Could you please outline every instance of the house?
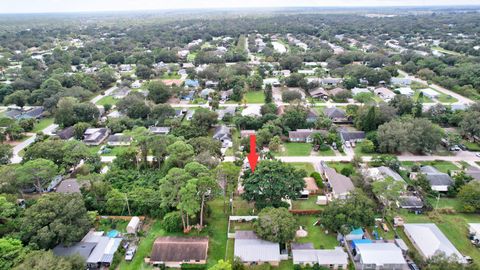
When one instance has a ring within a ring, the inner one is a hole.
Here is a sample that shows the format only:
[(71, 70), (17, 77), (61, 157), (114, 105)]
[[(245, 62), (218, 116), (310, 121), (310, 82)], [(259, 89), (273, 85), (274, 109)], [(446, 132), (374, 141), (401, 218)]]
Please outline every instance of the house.
[(388, 102), (394, 98), (396, 94), (392, 91), (390, 89), (383, 87), (378, 88), (374, 89), (374, 94), (378, 96), (383, 100), (386, 102)]
[(347, 123), (351, 121), (349, 121), (345, 111), (336, 107), (328, 107), (330, 108), (325, 108), (324, 111), (325, 115), (332, 120), (333, 123)]
[(315, 70), (311, 69), (307, 70), (298, 70), (299, 75), (300, 74), (304, 74), (306, 76), (311, 76), (315, 75)]
[(6, 117), (17, 120), (26, 119), (38, 119), (42, 117), (43, 116), (44, 108), (42, 107), (38, 107), (20, 108), (16, 107), (12, 108), (9, 107), (5, 113), (4, 112), (5, 117)]
[(226, 101), (230, 100), (230, 96), (233, 95), (233, 89), (228, 89), (230, 90), (222, 91), (220, 93), (220, 97), (221, 101)]
[(460, 263), (466, 263), (465, 259), (462, 255), (455, 247), (439, 229), (436, 224), (432, 223), (411, 223), (407, 224), (404, 224), (404, 231), (406, 235), (422, 257), (426, 260), (439, 253), (444, 253), (448, 257), (455, 255)]
[(257, 105), (249, 105), (248, 107), (244, 108), (242, 112), (241, 113), (242, 116), (245, 116), (258, 117), (262, 116), (261, 111), (261, 106)]
[(109, 135), (110, 131), (106, 128), (88, 128), (84, 133), (84, 137), (83, 142), (87, 145), (98, 145), (102, 143)]
[(137, 80), (131, 84), (131, 87), (134, 88), (138, 89), (139, 88), (142, 86), (142, 83), (139, 83), (141, 82)]
[(222, 120), (225, 116), (233, 116), (235, 115), (236, 107), (230, 106), (223, 109), (217, 111), (218, 115), (218, 120)]
[(369, 239), (365, 239), (365, 233), (363, 229), (361, 228), (354, 228), (356, 229), (352, 229), (349, 233), (345, 235), (344, 240), (351, 241), (352, 241), (352, 246), (354, 247), (356, 244), (361, 243), (369, 243), (373, 242)]
[(167, 237), (159, 237), (155, 239), (149, 259), (147, 259), (151, 265), (156, 266), (164, 265), (166, 267), (180, 268), (182, 264), (205, 264), (207, 260), (208, 246), (209, 246), (208, 237), (179, 237), (169, 236)]
[(334, 78), (328, 77), (330, 78), (324, 78), (320, 80), (320, 84), (325, 85), (336, 85), (340, 84), (343, 80), (342, 78)]
[(478, 243), (479, 241), (480, 243), (480, 223), (468, 223), (468, 226), (470, 239)]
[(432, 166), (422, 166), (420, 169), (421, 173), (425, 175), (427, 179), (430, 183), (432, 190), (438, 191), (440, 192), (444, 192), (448, 191), (448, 187), (452, 185), (454, 181), (453, 180), (448, 174), (440, 172), (435, 168)]
[(394, 90), (398, 91), (401, 94), (409, 97), (413, 97), (415, 93), (410, 87), (401, 87)]
[(361, 93), (371, 93), (371, 91), (366, 88), (358, 88), (356, 87), (352, 89), (351, 88), (352, 96), (355, 96)]
[(218, 81), (213, 81), (209, 80), (205, 82), (205, 87), (209, 88), (213, 88), (217, 87), (219, 83)]
[(250, 137), (251, 135), (255, 135), (256, 133), (256, 131), (254, 130), (241, 130), (240, 132), (240, 136), (241, 138)]
[(215, 134), (213, 135), (213, 139), (220, 141), (222, 143), (222, 147), (224, 148), (231, 147), (233, 143), (232, 141), (231, 132), (230, 128), (224, 125), (220, 126), (218, 126), (215, 131)]
[(307, 113), (307, 117), (306, 119), (307, 123), (315, 123), (317, 121), (318, 117), (318, 112), (314, 109), (309, 109), (309, 111)]
[(304, 142), (309, 143), (313, 142), (313, 136), (311, 136), (315, 133), (322, 133), (324, 136), (327, 132), (323, 130), (303, 129), (299, 129), (295, 131), (289, 131), (289, 141), (292, 142)]
[(328, 100), (330, 94), (324, 88), (320, 87), (313, 89), (309, 91), (309, 94), (314, 98), (319, 98), (321, 99)]
[(110, 266), (113, 260), (114, 255), (121, 244), (122, 238), (104, 236), (102, 231), (98, 232), (94, 231), (89, 231), (81, 241), (68, 247), (61, 244), (57, 246), (53, 249), (54, 254), (58, 256), (70, 256), (76, 254), (78, 254), (86, 260), (87, 269), (103, 269)]
[(343, 143), (348, 142), (357, 142), (362, 140), (365, 139), (365, 133), (364, 131), (360, 131), (353, 129), (345, 128), (341, 128), (338, 130), (339, 134), (339, 135)]
[(128, 64), (122, 64), (119, 66), (119, 70), (122, 72), (128, 72), (132, 70), (132, 65)]
[(110, 146), (129, 146), (133, 140), (131, 136), (128, 136), (123, 134), (117, 133), (119, 134), (110, 135), (108, 139), (107, 144)]
[(259, 264), (268, 263), (273, 266), (278, 266), (280, 262), (281, 258), (280, 251), (280, 244), (260, 239), (253, 231), (236, 231), (235, 234), (234, 252), (234, 256), (239, 258), (242, 263), (249, 265), (255, 265)]
[(156, 135), (167, 135), (170, 131), (170, 127), (164, 127), (150, 126), (149, 129), (150, 132)]
[(196, 91), (192, 90), (180, 96), (181, 100), (183, 100), (190, 101), (194, 99), (195, 92)]
[(329, 191), (328, 196), (331, 199), (343, 199), (347, 197), (355, 188), (350, 178), (336, 172), (335, 169), (331, 168), (325, 163), (321, 162), (320, 166), (322, 175), (327, 182), (327, 186), (329, 187)]
[(194, 114), (195, 114), (195, 110), (190, 109), (188, 110), (187, 111), (185, 115), (185, 119), (189, 121), (192, 119)]
[(383, 180), (388, 177), (391, 177), (393, 180), (398, 181), (404, 181), (402, 177), (396, 172), (394, 171), (390, 168), (385, 166), (380, 166), (382, 167), (375, 167), (364, 170), (364, 175), (365, 177), (375, 181)]
[(203, 89), (200, 93), (200, 96), (205, 99), (208, 99), (210, 94), (214, 93), (215, 91), (216, 90), (209, 88), (205, 88), (207, 89)]
[(370, 243), (359, 243), (355, 245), (355, 249), (354, 251), (355, 255), (354, 260), (360, 267), (356, 267), (356, 269), (375, 269), (381, 270), (386, 269), (405, 270), (409, 270), (409, 267), (403, 255), (402, 251), (398, 246), (393, 243), (374, 242)]
[(59, 138), (63, 140), (67, 140), (73, 137), (74, 135), (74, 126), (69, 126), (71, 127), (68, 127), (56, 132), (56, 134)]
[(274, 70), (272, 73), (272, 75), (277, 76), (289, 77), (291, 75), (291, 71), (289, 70)]
[(180, 50), (177, 52), (177, 56), (182, 59), (185, 59), (188, 55), (191, 52), (188, 50)]
[(199, 87), (199, 83), (198, 80), (194, 80), (188, 79), (186, 80), (185, 81), (185, 87), (193, 88), (197, 88)]
[(277, 87), (281, 86), (280, 81), (276, 78), (267, 78), (263, 80), (263, 84), (264, 86), (268, 85), (272, 85), (273, 87)]
[(436, 99), (438, 98), (440, 94), (437, 92), (430, 88), (427, 88), (419, 90), (424, 96), (429, 98), (432, 99)]
[(317, 264), (322, 267), (330, 269), (347, 269), (348, 263), (348, 254), (340, 247), (336, 247), (333, 249), (324, 250), (322, 249), (304, 248), (294, 248), (292, 243), (292, 253), (293, 261), (294, 265), (298, 265), (305, 266), (309, 265), (311, 266)]
[(393, 77), (392, 79), (391, 77), (390, 83), (393, 85), (407, 86), (411, 84), (412, 83), (411, 79), (407, 78), (401, 78)]
[(304, 190), (309, 192), (307, 193), (310, 194), (312, 195), (318, 193), (320, 189), (319, 188), (314, 178), (312, 177), (305, 177), (304, 179), (305, 183), (305, 187)]
[(410, 211), (419, 212), (423, 210), (424, 204), (421, 198), (415, 195), (400, 195), (396, 203), (396, 205), (400, 208), (405, 209)]
[(55, 190), (58, 193), (80, 193), (80, 186), (76, 179), (64, 179), (66, 180), (62, 180)]
[(338, 95), (338, 94), (348, 90), (338, 87), (335, 88), (328, 91), (329, 95), (330, 96), (334, 96)]

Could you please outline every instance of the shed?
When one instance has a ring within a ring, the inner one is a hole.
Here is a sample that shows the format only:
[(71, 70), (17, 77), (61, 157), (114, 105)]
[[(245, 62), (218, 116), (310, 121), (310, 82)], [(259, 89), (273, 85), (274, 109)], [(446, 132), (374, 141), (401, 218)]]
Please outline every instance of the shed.
[(138, 229), (140, 224), (140, 220), (139, 217), (135, 216), (133, 217), (132, 217), (128, 224), (126, 228), (128, 234), (134, 234), (136, 233)]

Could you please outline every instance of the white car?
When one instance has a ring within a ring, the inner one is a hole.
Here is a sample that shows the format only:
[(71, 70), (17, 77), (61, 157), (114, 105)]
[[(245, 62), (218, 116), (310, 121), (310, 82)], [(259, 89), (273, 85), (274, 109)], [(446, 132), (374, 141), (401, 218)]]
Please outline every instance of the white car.
[(132, 260), (134, 256), (136, 251), (136, 247), (130, 247), (126, 252), (125, 256), (125, 260), (127, 261), (131, 261)]
[(476, 153), (476, 156), (479, 157), (480, 157), (480, 153)]

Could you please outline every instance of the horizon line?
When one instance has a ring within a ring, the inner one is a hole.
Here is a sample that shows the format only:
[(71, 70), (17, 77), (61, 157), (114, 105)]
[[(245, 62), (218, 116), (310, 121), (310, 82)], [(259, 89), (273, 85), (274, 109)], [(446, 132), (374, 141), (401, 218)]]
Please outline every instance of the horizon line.
[(473, 7), (480, 7), (480, 3), (476, 4), (463, 4), (459, 5), (445, 4), (434, 4), (424, 5), (420, 4), (404, 5), (371, 5), (331, 6), (262, 6), (258, 7), (254, 6), (246, 7), (206, 7), (184, 8), (170, 8), (164, 9), (160, 8), (156, 9), (138, 9), (130, 10), (126, 9), (112, 10), (81, 10), (75, 11), (71, 10), (59, 11), (43, 11), (21, 12), (5, 12), (7, 13), (0, 12), (0, 16), (3, 15), (40, 15), (63, 14), (72, 14), (76, 13), (80, 14), (91, 13), (124, 13), (128, 12), (133, 13), (142, 13), (165, 11), (207, 11), (236, 10), (263, 9), (267, 10), (270, 9), (291, 9), (306, 8), (329, 9), (350, 9), (373, 8), (382, 8), (386, 9), (399, 8), (437, 8), (452, 7), (456, 8)]

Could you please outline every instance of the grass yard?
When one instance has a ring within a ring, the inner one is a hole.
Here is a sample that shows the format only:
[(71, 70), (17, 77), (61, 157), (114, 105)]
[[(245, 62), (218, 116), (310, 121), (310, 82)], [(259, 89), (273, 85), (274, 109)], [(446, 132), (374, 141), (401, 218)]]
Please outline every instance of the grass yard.
[(480, 151), (480, 144), (468, 141), (462, 141), (462, 145), (463, 143), (467, 148), (470, 151)]
[(319, 210), (324, 208), (324, 206), (317, 205), (316, 202), (317, 197), (316, 195), (312, 195), (306, 200), (296, 200), (292, 201), (292, 209), (295, 210)]
[(32, 131), (32, 132), (36, 133), (41, 131), (50, 125), (54, 123), (54, 118), (44, 118), (42, 119), (36, 123)]
[(103, 106), (107, 104), (114, 105), (120, 100), (116, 99), (112, 96), (106, 96), (104, 97), (97, 102), (96, 105), (100, 105)]
[(437, 99), (439, 101), (445, 103), (454, 103), (459, 101), (455, 98), (449, 95), (444, 94), (439, 92), (440, 95), (439, 96)]
[(116, 230), (122, 232), (122, 233), (126, 233), (126, 228), (129, 222), (130, 221), (124, 220), (118, 220), (106, 219), (102, 219), (98, 221), (98, 227), (95, 229), (98, 231), (103, 231), (107, 233), (108, 232), (112, 230)]
[(127, 146), (114, 146), (116, 147), (109, 146), (110, 152), (102, 154), (102, 156), (116, 156), (122, 153), (123, 153), (131, 147)]
[(353, 164), (346, 162), (327, 162), (328, 166), (335, 169), (338, 172), (336, 173), (341, 173), (342, 169), (346, 168), (350, 168), (354, 173), (352, 174), (355, 174), (355, 170), (353, 166)]
[(454, 51), (448, 50), (438, 46), (432, 46), (431, 48), (432, 50), (436, 50), (442, 53), (447, 54), (458, 56), (460, 56), (463, 54)]
[[(425, 103), (431, 103), (434, 101), (426, 96), (422, 96), (421, 99), (422, 102)], [(413, 99), (415, 102), (419, 100), (421, 92), (419, 91), (415, 91), (415, 93)]]
[(450, 171), (454, 170), (458, 170), (461, 169), (451, 162), (447, 161), (435, 160), (437, 161), (433, 161), (417, 162), (407, 161), (401, 162), (402, 166), (408, 169), (409, 169), (416, 164), (423, 165), (428, 165), (432, 166), (436, 168), (440, 171), (444, 173), (448, 173), (449, 169)]
[(294, 166), (297, 169), (302, 169), (306, 171), (308, 176), (312, 173), (316, 171), (311, 163), (289, 163), (289, 164)]
[(167, 72), (163, 74), (162, 73), (161, 79), (180, 79), (181, 77), (181, 75), (180, 75), (176, 72), (169, 73)]
[(298, 225), (303, 227), (308, 233), (307, 237), (301, 238), (297, 238), (295, 242), (304, 243), (310, 242), (314, 244), (314, 248), (321, 249), (332, 249), (339, 245), (336, 239), (336, 235), (332, 232), (329, 232), (329, 234), (326, 234), (324, 229), (320, 226), (314, 226), (313, 224), (319, 219), (317, 216), (307, 215), (301, 216), (295, 216), (297, 220)]
[(450, 208), (457, 209), (457, 208), (459, 205), (459, 203), (457, 199), (453, 198), (443, 198), (441, 197), (438, 201), (437, 197), (433, 198), (434, 197), (428, 197), (427, 199), (430, 204), (431, 204), (433, 208), (437, 208), (438, 206), (438, 209), (445, 208)]
[(316, 152), (314, 153), (316, 153), (320, 156), (335, 156), (335, 154), (332, 148), (330, 146), (328, 149), (324, 150), (320, 150)]
[(300, 143), (288, 142), (284, 144), (285, 150), (281, 155), (290, 156), (310, 156), (310, 155), (312, 148), (312, 144), (308, 143)]
[(246, 93), (244, 97), (247, 103), (264, 103), (265, 99), (264, 92), (260, 90), (261, 91), (250, 91)]
[(189, 62), (193, 62), (195, 60), (197, 53), (193, 52), (194, 53), (189, 53), (187, 56), (187, 61)]

